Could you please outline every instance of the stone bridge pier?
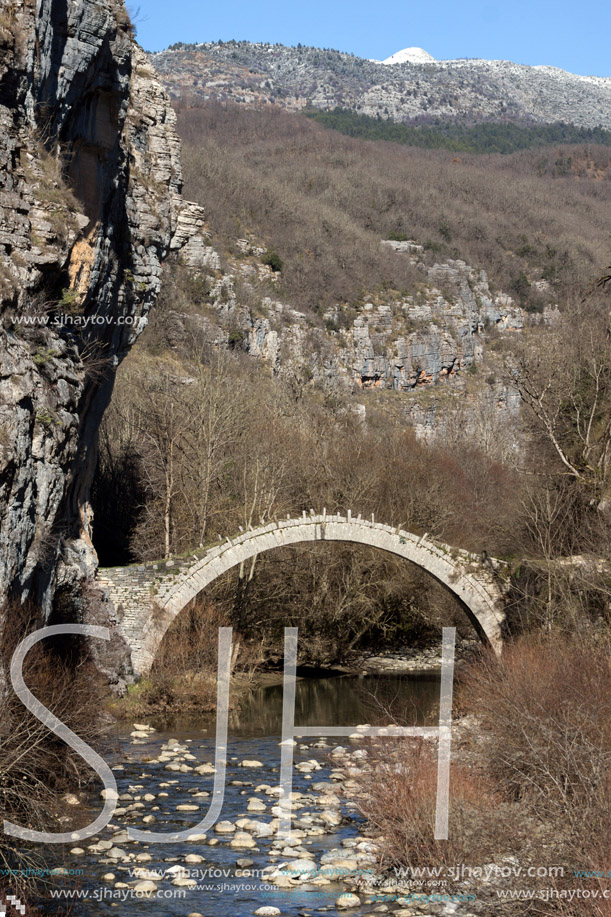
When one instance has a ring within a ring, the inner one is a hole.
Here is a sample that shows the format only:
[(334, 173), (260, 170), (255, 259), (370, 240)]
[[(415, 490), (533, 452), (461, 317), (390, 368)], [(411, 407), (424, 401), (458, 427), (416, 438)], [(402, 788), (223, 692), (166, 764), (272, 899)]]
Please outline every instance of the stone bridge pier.
[(489, 559), (484, 563), (481, 557), (424, 536), (420, 537), (403, 530), (356, 516), (329, 515), (324, 511), (319, 515), (311, 514), (273, 522), (255, 529), (249, 529), (208, 549), (202, 549), (187, 557), (98, 570), (97, 583), (108, 591), (119, 617), (119, 628), (131, 651), (133, 668), (136, 674), (143, 675), (149, 671), (165, 633), (180, 612), (213, 581), (233, 567), (265, 551), (306, 542), (339, 541), (372, 546), (405, 559), (427, 571), (457, 599), (483, 642), (500, 654), (502, 643), (502, 627), (505, 617), (505, 573), (502, 562)]

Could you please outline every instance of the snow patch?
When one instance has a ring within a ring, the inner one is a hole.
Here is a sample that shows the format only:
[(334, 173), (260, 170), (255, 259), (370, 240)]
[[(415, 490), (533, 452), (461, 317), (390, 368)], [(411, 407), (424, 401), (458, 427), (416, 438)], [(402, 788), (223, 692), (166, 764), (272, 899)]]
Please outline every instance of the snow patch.
[(431, 62), (435, 62), (435, 58), (422, 48), (414, 47), (409, 47), (393, 54), (392, 56), (381, 62), (385, 65), (392, 65), (404, 63), (414, 63), (418, 64)]

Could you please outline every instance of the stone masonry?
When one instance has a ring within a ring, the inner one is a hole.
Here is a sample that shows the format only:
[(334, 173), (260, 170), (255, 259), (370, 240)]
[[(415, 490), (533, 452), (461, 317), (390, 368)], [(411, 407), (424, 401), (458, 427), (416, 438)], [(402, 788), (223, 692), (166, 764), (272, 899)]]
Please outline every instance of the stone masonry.
[(213, 581), (228, 570), (259, 553), (283, 546), (314, 541), (343, 541), (374, 546), (404, 558), (425, 570), (452, 593), (460, 603), (483, 642), (500, 654), (502, 642), (502, 627), (505, 617), (505, 578), (502, 564), (445, 544), (358, 516), (315, 514), (312, 510), (310, 515), (271, 522), (259, 528), (240, 532), (238, 536), (183, 558), (99, 570), (97, 582), (108, 594), (116, 609), (119, 621), (118, 628), (131, 650), (133, 669), (138, 676), (150, 670), (164, 635), (178, 614)]

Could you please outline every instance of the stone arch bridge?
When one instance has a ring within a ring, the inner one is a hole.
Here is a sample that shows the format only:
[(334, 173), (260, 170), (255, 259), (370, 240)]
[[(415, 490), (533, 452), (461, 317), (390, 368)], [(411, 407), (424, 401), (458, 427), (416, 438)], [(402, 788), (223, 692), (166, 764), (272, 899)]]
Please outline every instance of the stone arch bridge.
[(356, 543), (371, 546), (406, 559), (429, 573), (458, 600), (483, 642), (500, 653), (505, 609), (506, 576), (501, 562), (482, 557), (423, 536), (419, 537), (406, 531), (357, 516), (328, 515), (325, 511), (320, 515), (311, 514), (272, 522), (255, 529), (251, 528), (233, 538), (185, 557), (112, 568), (100, 568), (97, 583), (108, 592), (118, 614), (120, 631), (130, 648), (134, 672), (141, 676), (150, 669), (165, 633), (180, 612), (214, 580), (233, 567), (257, 554), (273, 549), (306, 542), (336, 541)]

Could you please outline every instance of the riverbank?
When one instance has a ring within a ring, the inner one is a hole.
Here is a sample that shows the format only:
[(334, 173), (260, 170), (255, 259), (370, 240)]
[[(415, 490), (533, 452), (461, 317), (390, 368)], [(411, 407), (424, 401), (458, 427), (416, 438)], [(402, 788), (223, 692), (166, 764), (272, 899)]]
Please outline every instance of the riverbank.
[[(216, 708), (216, 671), (200, 672), (189, 672), (174, 677), (160, 676), (155, 673), (130, 686), (123, 697), (114, 697), (109, 700), (109, 710), (115, 719), (126, 723), (136, 718), (151, 718), (157, 723), (170, 722), (177, 717), (214, 715)], [(439, 672), (441, 668), (441, 648), (439, 644), (426, 647), (413, 647), (407, 646), (381, 651), (364, 651), (357, 654), (346, 664), (340, 663), (329, 669), (298, 669), (298, 678), (315, 678), (377, 675), (426, 674)], [(253, 693), (261, 689), (282, 685), (283, 679), (282, 668), (272, 670), (256, 669), (247, 673), (237, 672), (231, 676), (230, 710), (234, 715)], [(472, 660), (481, 648), (481, 642), (476, 639), (457, 638), (455, 664), (460, 665)]]
[[(380, 652), (363, 652), (347, 670), (353, 673), (370, 674), (394, 674), (437, 671), (441, 669), (441, 640), (438, 644), (422, 647), (405, 646)], [(457, 635), (455, 651), (455, 659), (457, 664), (469, 661), (482, 649), (482, 642), (476, 638), (464, 638)]]

